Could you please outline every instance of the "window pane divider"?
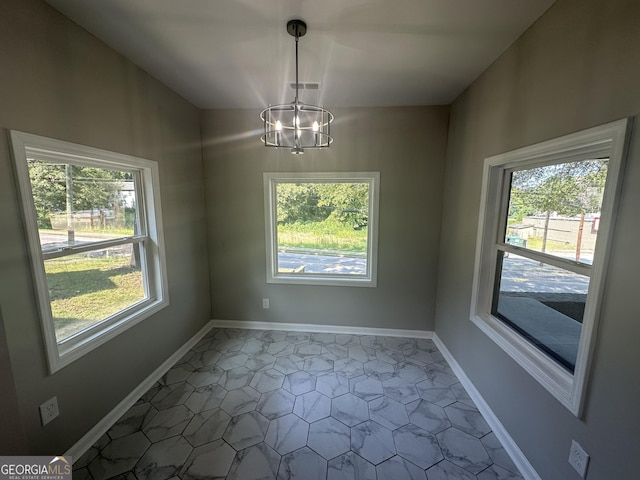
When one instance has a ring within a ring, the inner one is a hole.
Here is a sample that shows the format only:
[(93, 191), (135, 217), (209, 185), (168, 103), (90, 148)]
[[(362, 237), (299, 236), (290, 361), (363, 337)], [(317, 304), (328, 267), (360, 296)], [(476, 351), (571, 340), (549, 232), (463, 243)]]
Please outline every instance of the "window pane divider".
[(537, 261), (581, 275), (590, 276), (592, 268), (590, 265), (559, 257), (545, 253), (532, 250), (521, 247), (514, 246), (509, 244), (498, 243), (497, 248), (502, 251), (507, 252), (533, 260)]
[(148, 239), (148, 236), (128, 236), (115, 239), (81, 244), (82, 245), (67, 246), (55, 249), (43, 251), (43, 259), (46, 260), (53, 259), (75, 254), (117, 246), (130, 243), (139, 243)]

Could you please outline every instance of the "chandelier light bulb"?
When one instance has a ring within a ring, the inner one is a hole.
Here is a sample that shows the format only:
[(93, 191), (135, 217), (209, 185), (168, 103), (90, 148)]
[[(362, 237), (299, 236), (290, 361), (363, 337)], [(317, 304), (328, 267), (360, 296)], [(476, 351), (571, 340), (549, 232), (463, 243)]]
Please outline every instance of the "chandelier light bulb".
[(318, 132), (319, 130), (319, 126), (317, 121), (314, 121), (312, 127), (313, 132)]

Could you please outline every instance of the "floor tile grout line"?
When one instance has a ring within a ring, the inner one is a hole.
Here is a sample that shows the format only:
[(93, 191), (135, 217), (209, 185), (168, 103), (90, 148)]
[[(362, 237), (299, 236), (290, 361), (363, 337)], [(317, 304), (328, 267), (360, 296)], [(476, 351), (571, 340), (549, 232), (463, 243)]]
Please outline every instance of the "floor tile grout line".
[[(411, 365), (419, 369), (425, 369), (429, 365), (433, 365), (437, 363), (449, 368), (446, 357), (446, 355), (440, 355), (443, 356), (442, 360), (429, 363), (422, 365), (412, 362), (411, 359), (407, 359), (403, 354), (412, 347), (408, 346), (407, 348), (401, 349), (397, 341), (394, 348), (392, 343), (385, 340), (385, 338), (395, 338), (382, 336), (379, 340), (386, 345), (378, 346), (378, 350), (382, 348), (388, 348), (393, 350), (397, 352), (400, 357), (402, 357), (402, 361), (398, 358), (396, 365)], [(188, 399), (197, 389), (206, 386), (203, 384), (202, 386), (198, 387), (194, 385), (194, 387), (189, 387), (192, 389), (188, 396), (181, 400), (173, 406), (167, 408), (166, 410), (179, 406), (184, 406), (184, 409), (190, 412), (191, 416), (186, 420), (180, 432), (175, 435), (165, 438), (159, 438), (156, 442), (152, 442), (148, 435), (141, 429), (145, 426), (141, 426), (137, 431), (141, 431), (147, 439), (151, 442), (150, 444), (145, 451), (146, 452), (154, 443), (158, 443), (163, 441), (167, 439), (167, 438), (180, 437), (184, 438), (184, 433), (187, 427), (196, 415), (198, 415), (209, 410), (202, 410), (198, 412), (193, 411), (189, 406), (185, 404)], [(321, 391), (317, 390), (317, 377), (327, 376), (331, 374), (336, 375), (336, 378), (343, 375), (334, 371), (330, 372), (324, 372), (312, 373), (308, 370), (306, 370), (307, 366), (305, 360), (305, 365), (298, 368), (305, 370), (297, 370), (300, 371), (305, 372), (307, 376), (314, 379), (313, 386), (310, 390), (301, 390), (293, 384), (288, 387), (295, 390), (299, 393), (293, 394), (294, 401), (301, 398), (309, 392), (317, 392), (322, 398), (324, 395)], [(285, 413), (285, 415), (292, 415), (301, 421), (307, 424), (306, 434), (305, 437), (305, 441), (302, 445), (297, 447), (294, 451), (284, 454), (280, 454), (279, 452), (275, 452), (279, 455), (280, 460), (278, 462), (278, 469), (282, 462), (282, 458), (288, 455), (292, 454), (297, 451), (306, 448), (311, 451), (318, 455), (320, 454), (309, 446), (309, 440), (311, 431), (309, 427), (316, 422), (317, 422), (326, 418), (334, 418), (331, 414), (327, 417), (316, 418), (314, 421), (309, 421), (302, 417), (298, 413), (292, 412)], [(455, 400), (448, 404), (442, 406), (438, 406), (450, 424), (445, 430), (452, 428), (456, 429), (456, 424), (448, 411), (444, 409), (460, 401), (461, 400), (455, 396), (459, 394), (454, 395)], [(483, 442), (480, 442), (480, 440), (493, 432), (490, 431), (481, 436), (471, 435), (477, 439), (480, 445), (485, 452), (486, 456), (490, 461), (489, 465), (485, 467), (481, 472), (489, 468), (493, 465), (500, 466), (494, 462), (492, 457), (488, 454), (487, 447)], [(266, 368), (266, 366), (259, 367), (255, 367), (248, 369), (242, 366), (235, 366), (235, 367), (226, 369), (225, 372), (241, 368), (245, 368), (247, 370), (247, 374), (250, 374), (251, 378), (263, 371), (273, 367)], [(394, 426), (397, 424), (391, 423), (389, 427), (383, 426), (375, 420), (370, 418), (370, 415), (368, 415), (369, 419), (363, 422), (372, 422), (376, 425), (378, 425), (386, 431), (390, 433), (404, 427), (400, 426)], [(235, 339), (240, 342), (245, 344), (256, 339), (258, 339), (267, 332), (263, 331), (258, 335), (253, 335), (249, 336), (245, 335), (239, 336)], [(191, 360), (181, 361), (185, 356), (189, 352), (185, 352), (183, 355), (177, 356), (177, 352), (173, 355), (177, 357), (174, 364), (167, 367), (167, 372), (176, 366), (181, 365), (190, 361)], [(209, 329), (205, 332), (201, 338), (216, 338), (221, 329), (214, 327)], [(392, 399), (383, 391), (381, 395), (377, 395), (373, 398), (367, 398), (365, 397), (364, 401), (367, 406), (368, 411), (370, 407), (370, 403), (381, 398), (387, 398)], [(305, 345), (311, 345), (314, 340), (310, 332), (304, 332), (300, 330), (299, 332), (301, 332), (309, 334), (305, 341), (303, 335), (302, 340), (308, 343), (302, 344), (298, 344), (298, 346)], [(394, 453), (392, 456), (387, 458), (387, 460), (396, 456), (398, 456), (407, 462), (412, 463), (411, 461), (401, 456), (397, 449), (395, 445), (392, 446), (395, 447), (389, 451)], [(423, 381), (419, 376), (413, 376), (413, 378), (409, 380), (405, 380), (407, 384), (414, 385)], [(347, 392), (339, 396), (324, 397), (330, 401), (330, 405), (332, 405), (335, 399), (348, 394), (352, 394), (352, 390), (350, 387)], [(223, 398), (221, 398), (219, 402), (217, 407), (212, 407), (211, 410), (219, 408), (221, 404), (230, 392), (238, 388), (239, 387), (233, 388), (228, 390), (228, 391), (223, 388), (226, 392)], [(356, 383), (351, 381), (360, 377), (375, 378), (365, 373), (366, 374), (353, 377), (347, 378), (349, 384)], [(442, 388), (451, 389), (452, 385), (461, 384), (460, 378), (455, 378), (456, 382), (449, 385), (442, 384)], [(211, 340), (209, 347), (208, 345), (209, 350), (204, 350), (204, 352), (213, 350), (218, 347), (220, 343), (213, 344), (213, 340)], [(393, 372), (390, 378), (400, 378), (398, 375), (398, 368), (392, 365)], [(246, 448), (250, 448), (251, 446), (238, 450), (234, 447), (230, 445), (223, 439), (221, 439), (225, 444), (230, 446), (234, 451), (238, 452), (246, 450)], [(346, 454), (342, 454), (334, 457), (330, 459), (325, 459), (325, 464), (329, 462), (345, 455)], [(376, 463), (371, 463), (375, 468), (385, 462), (387, 461), (383, 459)], [(320, 352), (307, 357), (307, 359), (314, 358), (322, 355), (322, 350)], [(406, 410), (408, 403), (400, 403), (396, 402), (402, 409)], [(413, 344), (414, 349), (416, 345), (421, 345), (415, 342), (416, 339), (407, 340), (409, 344)], [(134, 401), (134, 405), (139, 404), (138, 402), (148, 393), (144, 391), (140, 399)], [(436, 437), (438, 448), (442, 451), (443, 449), (439, 438)], [(361, 422), (350, 427), (347, 424), (347, 427), (350, 431), (358, 425), (363, 424)], [(422, 350), (424, 351), (435, 352), (439, 352), (437, 343), (434, 350)], [(253, 357), (253, 353), (249, 355), (244, 355), (247, 357), (245, 363)], [(281, 417), (274, 417), (273, 420), (266, 419), (268, 420), (267, 426), (274, 420)], [(191, 451), (194, 449), (190, 441), (185, 440), (185, 442), (191, 446)], [(176, 383), (180, 383), (189, 384), (185, 380), (173, 382)], [(428, 469), (436, 465), (442, 461), (441, 460), (428, 467)], [(358, 334), (354, 334), (361, 338), (367, 335)], [(269, 391), (265, 392), (260, 392), (260, 398)], [(426, 401), (419, 396), (417, 401)], [(151, 388), (155, 387), (158, 382), (156, 382), (151, 385)], [(243, 352), (244, 347), (238, 347), (238, 351), (242, 350)], [(295, 409), (295, 403), (291, 405), (292, 410)], [(428, 347), (419, 346), (420, 349), (427, 348), (431, 348), (427, 346)], [(455, 368), (450, 368), (455, 375)], [(141, 458), (145, 455), (143, 453), (137, 458)], [(232, 334), (230, 332), (224, 336), (229, 336)], [(440, 372), (443, 373), (441, 369), (435, 369)], [(331, 344), (335, 343), (336, 338), (335, 337), (333, 343), (326, 343)], [(165, 388), (172, 384), (167, 384), (169, 385), (164, 385)], [(285, 388), (284, 386), (280, 386), (279, 389)], [(366, 390), (361, 394), (366, 395)], [(264, 443), (264, 437), (263, 440), (258, 444)], [(194, 344), (200, 344), (197, 340)], [(273, 357), (275, 362), (278, 358)], [(148, 403), (152, 404), (151, 398)], [(215, 335), (211, 332), (215, 330)], [(382, 380), (376, 380), (376, 382), (380, 382)], [(462, 385), (463, 391), (464, 393), (464, 385)], [(109, 436), (109, 441), (113, 441)], [(256, 330), (264, 330), (262, 329), (253, 329)], [(274, 343), (272, 339), (272, 341), (268, 343)], [(505, 470), (509, 471), (508, 467)], [(428, 339), (433, 341), (430, 337)], [(254, 352), (254, 354), (258, 354), (259, 353)], [(342, 423), (338, 418), (337, 420)], [(291, 372), (290, 375), (295, 372)], [(226, 372), (225, 374), (224, 374), (226, 379)], [(439, 383), (436, 380), (435, 383)], [(216, 382), (212, 383), (216, 385)], [(410, 425), (411, 423), (404, 425)], [(343, 357), (346, 358), (351, 358), (349, 357)], [(349, 450), (352, 452), (354, 450)], [(166, 375), (166, 372), (163, 374)], [(367, 461), (371, 462), (370, 460)]]
[(434, 331), (433, 340), (439, 351), (450, 366), (457, 378), (469, 395), (505, 450), (507, 454), (514, 463), (520, 474), (527, 480), (543, 480), (535, 470), (491, 408), (471, 381), (457, 361), (437, 334)]
[(204, 326), (192, 337), (161, 364), (122, 400), (81, 438), (65, 452), (64, 456), (70, 456), (75, 459), (79, 459), (83, 455), (120, 419), (122, 415), (138, 401), (149, 389), (155, 385), (161, 377), (194, 346), (205, 337), (208, 332), (215, 328), (211, 321)]

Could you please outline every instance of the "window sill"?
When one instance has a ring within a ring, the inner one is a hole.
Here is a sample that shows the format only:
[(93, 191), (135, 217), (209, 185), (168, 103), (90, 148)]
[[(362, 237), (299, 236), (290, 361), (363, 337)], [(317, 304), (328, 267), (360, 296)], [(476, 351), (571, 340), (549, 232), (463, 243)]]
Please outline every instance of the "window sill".
[(508, 355), (535, 379), (552, 395), (575, 415), (580, 416), (579, 400), (576, 395), (574, 376), (529, 342), (498, 319), (489, 314), (475, 314), (470, 317), (471, 321), (477, 326)]
[(344, 278), (337, 278), (334, 274), (329, 278), (318, 275), (305, 275), (285, 274), (270, 275), (266, 283), (281, 284), (308, 285), (323, 286), (338, 286), (343, 287), (347, 286), (358, 287), (377, 287), (377, 280), (368, 277)]

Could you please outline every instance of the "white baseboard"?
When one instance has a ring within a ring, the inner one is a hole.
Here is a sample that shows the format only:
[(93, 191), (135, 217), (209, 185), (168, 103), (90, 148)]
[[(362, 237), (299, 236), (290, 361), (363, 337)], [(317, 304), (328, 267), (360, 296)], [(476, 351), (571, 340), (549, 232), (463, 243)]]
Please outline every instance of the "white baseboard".
[(444, 344), (440, 339), (437, 334), (433, 333), (433, 340), (439, 350), (445, 358), (471, 398), (474, 402), (511, 459), (519, 470), (525, 480), (542, 480), (530, 463), (492, 410)]
[(433, 338), (433, 332), (424, 330), (416, 330), (385, 328), (377, 328), (354, 326), (344, 326), (294, 323), (261, 322), (253, 321), (220, 320), (210, 320), (214, 328), (236, 328), (249, 329), (272, 330), (324, 333), (361, 335), (371, 335), (397, 337), (404, 337), (429, 339)]
[(213, 327), (212, 322), (208, 322), (205, 326), (168, 358), (133, 390), (115, 407), (78, 441), (65, 452), (64, 456), (71, 456), (74, 461), (78, 460), (81, 456), (93, 446), (122, 416), (144, 394), (183, 356), (204, 337), (209, 330)]

